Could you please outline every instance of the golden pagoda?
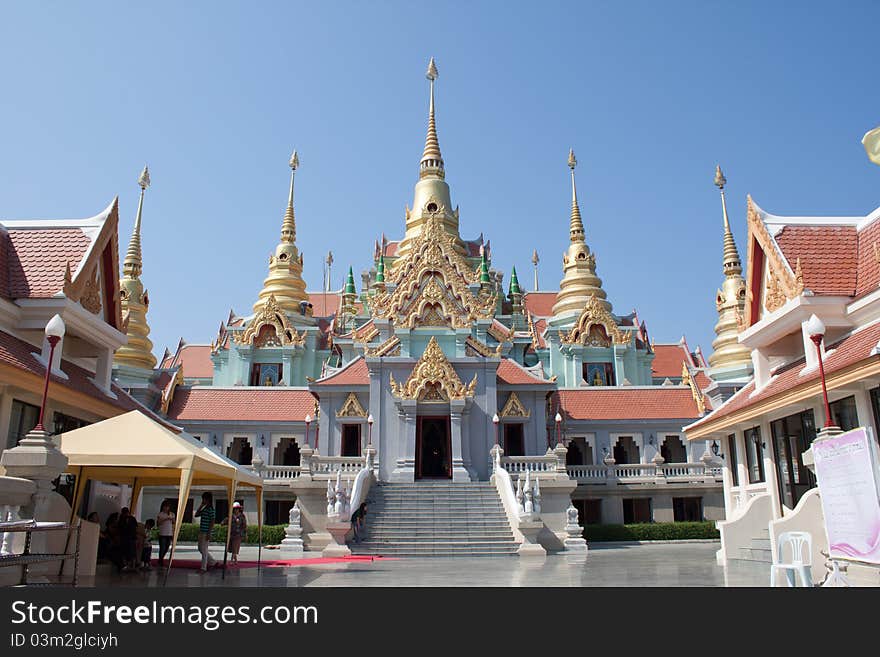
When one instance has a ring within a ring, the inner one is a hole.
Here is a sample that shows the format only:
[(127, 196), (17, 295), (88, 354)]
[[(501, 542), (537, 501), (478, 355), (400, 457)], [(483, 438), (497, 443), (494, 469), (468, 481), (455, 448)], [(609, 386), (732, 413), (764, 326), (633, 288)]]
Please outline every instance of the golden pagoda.
[(430, 82), (430, 92), (428, 126), (425, 144), (419, 167), (419, 182), (415, 185), (413, 207), (406, 209), (406, 230), (397, 252), (398, 257), (409, 253), (412, 247), (413, 240), (417, 238), (428, 219), (433, 216), (438, 217), (444, 230), (455, 237), (455, 248), (464, 254), (465, 248), (459, 234), (459, 215), (458, 208), (452, 208), (449, 185), (445, 182), (445, 170), (436, 130), (434, 96), (434, 83), (439, 75), (432, 56), (425, 76)]
[(602, 286), (602, 281), (596, 274), (595, 255), (591, 253), (585, 241), (585, 232), (578, 204), (574, 172), (577, 162), (573, 150), (569, 151), (568, 163), (571, 173), (572, 201), (570, 220), (570, 245), (563, 257), (563, 269), (564, 273), (552, 312), (556, 316), (570, 311), (581, 312), (592, 297), (596, 298), (609, 313), (612, 307)]
[(129, 341), (114, 353), (114, 364), (149, 370), (156, 366), (157, 360), (152, 351), (153, 345), (149, 337), (150, 329), (147, 323), (146, 315), (149, 304), (149, 298), (140, 279), (142, 271), (142, 256), (140, 235), (145, 191), (150, 184), (149, 169), (145, 166), (138, 180), (141, 191), (133, 232), (123, 264), (123, 275), (120, 281), (121, 308), (124, 329)]
[(303, 262), (295, 244), (296, 232), (294, 209), (294, 179), (296, 170), (299, 166), (298, 154), (294, 151), (289, 162), (291, 170), (289, 198), (282, 225), (280, 240), (274, 254), (269, 258), (269, 273), (253, 309), (257, 313), (273, 295), (279, 308), (285, 311), (299, 315), (301, 311), (301, 303), (307, 300), (306, 285), (302, 277)]
[(745, 280), (742, 275), (742, 265), (730, 227), (724, 190), (726, 179), (718, 165), (715, 175), (715, 185), (719, 188), (721, 197), (724, 231), (723, 246), (723, 271), (725, 278), (721, 288), (716, 293), (716, 308), (720, 318), (714, 328), (717, 338), (712, 342), (713, 352), (709, 358), (710, 373), (715, 378), (720, 370), (738, 370), (752, 365), (750, 349), (738, 342), (739, 325), (745, 313), (746, 290)]

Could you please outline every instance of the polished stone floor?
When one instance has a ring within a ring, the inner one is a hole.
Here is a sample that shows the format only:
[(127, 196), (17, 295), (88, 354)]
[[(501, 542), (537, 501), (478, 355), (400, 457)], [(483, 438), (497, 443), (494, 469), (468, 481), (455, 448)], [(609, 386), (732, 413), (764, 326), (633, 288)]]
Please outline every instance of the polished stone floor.
[[(697, 543), (591, 546), (586, 560), (574, 560), (564, 555), (550, 555), (543, 559), (497, 558), (408, 558), (340, 563), (320, 563), (286, 567), (239, 568), (228, 570), (224, 579), (219, 569), (203, 574), (193, 569), (173, 569), (165, 585), (179, 587), (233, 586), (238, 587), (358, 587), (461, 586), (490, 587), (708, 587), (768, 586), (769, 582), (769, 565), (759, 563), (743, 563), (727, 567), (716, 566), (715, 555), (720, 543)], [(79, 585), (151, 587), (163, 585), (163, 578), (155, 571), (117, 575), (104, 573), (94, 578), (83, 578)], [(180, 559), (193, 559), (198, 556), (194, 545), (182, 545), (177, 549)], [(241, 559), (256, 559), (256, 549), (245, 546), (242, 550)], [(263, 550), (263, 559), (280, 559), (277, 550)]]

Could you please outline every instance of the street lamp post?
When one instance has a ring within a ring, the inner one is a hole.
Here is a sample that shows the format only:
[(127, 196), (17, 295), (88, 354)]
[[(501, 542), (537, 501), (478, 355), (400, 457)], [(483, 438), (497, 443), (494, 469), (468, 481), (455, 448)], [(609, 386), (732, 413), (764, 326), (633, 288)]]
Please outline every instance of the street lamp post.
[(495, 446), (499, 446), (499, 427), (500, 419), (497, 413), (495, 413), (492, 418), (493, 426), (494, 424), (494, 442)]
[(561, 431), (562, 416), (558, 411), (555, 416), (555, 420), (557, 437), (557, 444), (560, 445), (562, 444)]
[(372, 414), (369, 414), (367, 418), (368, 430), (368, 447), (372, 447), (372, 443), (371, 439), (372, 429), (374, 421)]
[(806, 325), (806, 329), (811, 340), (815, 345), (817, 352), (819, 370), (823, 396), (825, 419), (824, 428), (829, 428), (834, 426), (831, 416), (822, 354), (821, 345), (825, 332), (825, 325), (814, 313), (809, 319)]
[(309, 429), (312, 419), (310, 414), (307, 414), (304, 419), (306, 427), (305, 444), (309, 447)]
[(36, 431), (45, 431), (44, 426), (44, 418), (47, 401), (48, 391), (55, 349), (65, 333), (65, 325), (61, 317), (57, 314), (50, 319), (45, 328), (46, 338), (49, 344), (50, 348), (46, 369), (46, 374), (38, 422), (35, 428)]

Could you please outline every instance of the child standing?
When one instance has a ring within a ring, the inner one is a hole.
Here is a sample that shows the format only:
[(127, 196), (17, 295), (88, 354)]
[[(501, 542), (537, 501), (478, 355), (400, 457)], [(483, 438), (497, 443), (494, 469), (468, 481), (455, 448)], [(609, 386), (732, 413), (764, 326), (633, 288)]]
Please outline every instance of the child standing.
[(151, 570), (151, 557), (152, 549), (151, 534), (156, 522), (152, 518), (145, 520), (144, 527), (145, 533), (142, 550), (140, 555), (141, 563), (141, 568), (144, 570)]

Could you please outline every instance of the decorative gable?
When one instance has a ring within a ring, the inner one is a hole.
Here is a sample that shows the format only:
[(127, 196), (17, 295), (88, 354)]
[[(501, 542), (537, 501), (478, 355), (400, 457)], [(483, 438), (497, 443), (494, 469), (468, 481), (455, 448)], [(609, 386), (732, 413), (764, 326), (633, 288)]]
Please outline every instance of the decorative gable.
[(355, 394), (351, 391), (340, 409), (336, 413), (336, 417), (358, 417), (362, 418), (367, 417), (367, 413)]
[(570, 331), (566, 334), (560, 331), (560, 339), (563, 344), (579, 344), (587, 346), (610, 346), (612, 342), (615, 344), (624, 345), (628, 344), (629, 338), (626, 333), (620, 330), (614, 318), (604, 305), (595, 295), (591, 296), (579, 318)]
[(234, 334), (233, 339), (237, 344), (258, 347), (285, 346), (292, 345), (301, 347), (305, 345), (306, 332), (300, 334), (289, 323), (285, 314), (280, 308), (274, 296), (270, 296), (254, 317), (244, 332)]
[(500, 414), (501, 417), (511, 417), (526, 418), (530, 417), (530, 411), (523, 406), (516, 392), (511, 392)]
[(390, 380), (391, 392), (400, 399), (414, 399), (422, 401), (432, 401), (445, 402), (455, 399), (463, 399), (467, 397), (473, 397), (477, 382), (476, 373), (467, 387), (463, 384), (434, 337), (432, 336), (425, 351), (417, 363), (407, 381), (403, 384), (396, 383), (392, 374)]

